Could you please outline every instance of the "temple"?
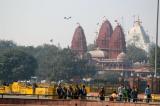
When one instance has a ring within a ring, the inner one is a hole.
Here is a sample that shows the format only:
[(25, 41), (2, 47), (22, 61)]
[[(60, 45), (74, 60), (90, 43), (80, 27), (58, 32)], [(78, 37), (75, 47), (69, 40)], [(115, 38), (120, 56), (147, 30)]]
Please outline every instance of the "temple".
[(129, 30), (127, 35), (126, 38), (127, 45), (135, 45), (135, 46), (144, 50), (148, 53), (149, 52), (149, 48), (150, 42), (148, 34), (146, 32), (143, 27), (139, 18), (138, 19), (138, 20), (134, 22), (134, 23), (133, 27)]
[(110, 40), (109, 46), (110, 50), (110, 58), (114, 59), (117, 58), (118, 55), (122, 52), (126, 53), (124, 52), (126, 52), (126, 47), (125, 36), (121, 26), (118, 24), (114, 30)]
[(86, 39), (83, 29), (79, 24), (78, 26), (75, 30), (72, 40), (71, 44), (71, 48), (74, 53), (80, 56), (85, 55), (83, 54), (87, 52), (87, 48)]
[[(91, 77), (94, 79), (103, 80), (104, 80), (108, 77), (105, 76), (109, 76), (113, 75), (119, 78), (119, 82), (122, 83), (126, 82), (129, 83), (130, 87), (136, 86), (138, 87), (142, 87), (139, 89), (144, 89), (145, 86), (141, 86), (144, 82), (145, 80), (145, 84), (149, 84), (152, 88), (155, 92), (156, 91), (160, 90), (160, 89), (153, 86), (151, 85), (153, 85), (149, 79), (152, 77), (153, 73), (152, 68), (148, 64), (136, 62), (134, 63), (130, 60), (128, 60), (126, 52), (127, 52), (126, 47), (128, 45), (135, 45), (135, 46), (144, 50), (147, 52), (149, 47), (149, 43), (150, 43), (148, 35), (145, 33), (144, 29), (141, 24), (140, 20), (136, 21), (134, 24), (133, 28), (130, 29), (128, 33), (127, 38), (125, 35), (123, 31), (123, 29), (121, 25), (117, 23), (113, 31), (112, 26), (108, 20), (104, 20), (102, 23), (100, 28), (98, 32), (98, 36), (95, 41), (96, 41), (94, 47), (95, 47), (93, 50), (87, 51), (87, 48), (85, 35), (83, 30), (81, 26), (78, 26), (75, 31), (73, 37), (72, 41), (71, 46), (72, 51), (79, 56), (83, 57), (84, 55), (84, 59), (86, 56), (89, 61), (88, 63), (93, 65), (96, 66), (96, 70), (97, 70), (96, 76)], [(156, 82), (158, 80), (152, 80), (152, 82)]]
[(118, 23), (113, 32), (112, 26), (108, 20), (106, 20), (108, 19), (104, 20), (100, 28), (97, 39), (96, 40), (96, 48), (93, 48), (95, 49), (91, 51), (87, 51), (86, 41), (84, 33), (82, 27), (80, 26), (77, 27), (74, 33), (72, 41), (71, 48), (77, 55), (87, 54), (88, 58), (89, 59), (91, 64), (93, 64), (97, 67), (97, 71), (100, 72), (109, 72), (113, 71), (120, 72), (128, 71), (128, 70), (131, 65), (126, 56), (126, 49), (125, 36), (122, 27)]
[(105, 20), (102, 24), (102, 25), (99, 31), (98, 38), (96, 40), (97, 47), (101, 49), (101, 50), (108, 51), (109, 49), (109, 43), (113, 30), (111, 25), (109, 21), (107, 20)]

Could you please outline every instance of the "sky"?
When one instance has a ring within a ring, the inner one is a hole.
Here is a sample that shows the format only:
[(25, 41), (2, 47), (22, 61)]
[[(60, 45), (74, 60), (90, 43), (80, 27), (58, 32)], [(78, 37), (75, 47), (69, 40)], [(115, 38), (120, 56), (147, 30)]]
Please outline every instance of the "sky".
[[(96, 23), (102, 23), (104, 15), (111, 23), (114, 29), (116, 25), (115, 20), (117, 20), (121, 24), (123, 28), (125, 33), (127, 33), (129, 29), (133, 26), (134, 16), (137, 18), (139, 16), (145, 29), (149, 35), (151, 41), (155, 41), (156, 31), (156, 22), (157, 4), (157, 0), (0, 0), (0, 40), (11, 40), (15, 41), (19, 45), (32, 46), (36, 46), (41, 45), (45, 43), (58, 45), (59, 42), (62, 47), (66, 47), (71, 45), (72, 37), (76, 27), (77, 27), (77, 21), (83, 28), (86, 36), (87, 44), (93, 43), (96, 37), (96, 32), (99, 27)], [(64, 17), (68, 17), (71, 16), (72, 18), (68, 20), (65, 20)], [(160, 23), (159, 25), (159, 36), (160, 34)], [(158, 43), (160, 44), (160, 35)], [(53, 42), (49, 41), (53, 38)]]

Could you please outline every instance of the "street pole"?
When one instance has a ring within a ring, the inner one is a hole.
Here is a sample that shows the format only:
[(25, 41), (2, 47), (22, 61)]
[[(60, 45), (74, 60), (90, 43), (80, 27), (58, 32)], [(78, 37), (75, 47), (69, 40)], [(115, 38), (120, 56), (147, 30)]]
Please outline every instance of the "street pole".
[(156, 41), (155, 54), (155, 73), (154, 75), (156, 78), (157, 74), (157, 54), (158, 40), (158, 25), (159, 21), (158, 23), (159, 17), (159, 0), (157, 0), (157, 19), (156, 32)]

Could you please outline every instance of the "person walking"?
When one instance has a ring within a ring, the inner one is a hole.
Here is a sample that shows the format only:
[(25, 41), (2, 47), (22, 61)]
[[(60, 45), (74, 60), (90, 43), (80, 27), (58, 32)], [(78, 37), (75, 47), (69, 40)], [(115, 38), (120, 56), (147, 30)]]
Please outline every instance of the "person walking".
[(63, 97), (63, 90), (61, 86), (61, 85), (60, 83), (56, 89), (56, 91), (58, 95), (58, 99), (62, 99)]
[(86, 99), (87, 93), (87, 89), (86, 91), (85, 85), (83, 85), (80, 91), (81, 99)]
[(73, 99), (73, 89), (71, 85), (70, 85), (67, 90), (67, 98), (69, 99)]
[(129, 103), (131, 99), (131, 94), (132, 90), (128, 84), (126, 91), (127, 89), (127, 97)]
[(100, 91), (99, 92), (99, 96), (100, 100), (103, 100), (101, 101), (105, 100), (105, 92), (104, 87), (101, 87)]
[(137, 102), (138, 98), (138, 89), (135, 87), (132, 89), (131, 96), (133, 100), (133, 102)]
[(77, 84), (74, 91), (74, 99), (78, 99), (80, 95), (80, 89), (78, 85), (79, 84)]
[(149, 85), (147, 85), (147, 87), (145, 89), (146, 103), (149, 103), (151, 99), (151, 90)]
[(122, 92), (122, 96), (125, 102), (127, 102), (128, 96), (127, 90), (126, 86), (124, 86)]
[(118, 100), (121, 101), (123, 100), (122, 95), (123, 97), (123, 87), (124, 87), (122, 83), (118, 88)]
[(67, 99), (67, 88), (64, 86), (62, 90), (63, 90), (63, 99)]

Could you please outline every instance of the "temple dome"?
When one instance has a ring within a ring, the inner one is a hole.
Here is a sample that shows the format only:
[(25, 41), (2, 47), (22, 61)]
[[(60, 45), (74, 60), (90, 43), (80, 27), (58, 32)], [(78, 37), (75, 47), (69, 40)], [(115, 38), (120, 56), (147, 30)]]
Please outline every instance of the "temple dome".
[(71, 44), (71, 48), (75, 53), (82, 54), (86, 52), (87, 50), (86, 38), (82, 27), (79, 25), (75, 30), (72, 40)]
[(90, 54), (92, 58), (106, 58), (108, 56), (107, 52), (103, 51), (98, 48), (96, 50), (90, 51), (89, 50), (89, 54)]
[(127, 58), (126, 54), (123, 52), (122, 52), (117, 56), (117, 60), (120, 61), (125, 61)]

